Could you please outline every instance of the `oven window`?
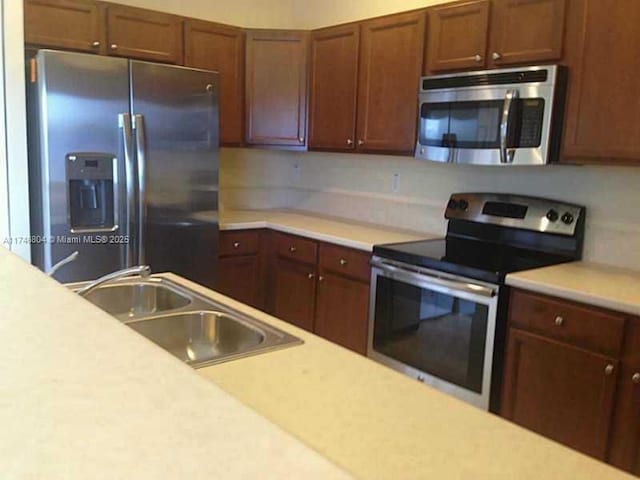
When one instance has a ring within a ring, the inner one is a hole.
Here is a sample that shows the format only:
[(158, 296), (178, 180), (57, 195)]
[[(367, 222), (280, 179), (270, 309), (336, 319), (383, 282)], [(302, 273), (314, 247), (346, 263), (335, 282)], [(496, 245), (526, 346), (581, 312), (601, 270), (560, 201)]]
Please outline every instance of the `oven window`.
[(374, 321), (373, 347), (375, 351), (404, 364), (477, 393), (482, 393), (485, 346), (489, 311), (487, 306), (450, 295), (419, 287), (378, 275)]

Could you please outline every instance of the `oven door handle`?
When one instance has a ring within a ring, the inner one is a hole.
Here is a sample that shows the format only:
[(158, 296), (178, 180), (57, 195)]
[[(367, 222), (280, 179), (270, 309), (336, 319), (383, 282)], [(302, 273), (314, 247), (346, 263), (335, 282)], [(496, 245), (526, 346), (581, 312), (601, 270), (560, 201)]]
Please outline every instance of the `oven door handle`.
[(500, 162), (503, 164), (513, 163), (515, 150), (513, 149), (509, 149), (507, 144), (509, 128), (511, 117), (511, 113), (513, 100), (518, 97), (518, 91), (514, 89), (510, 89), (506, 91), (501, 118), (500, 127)]
[(497, 289), (488, 286), (476, 284), (468, 282), (453, 280), (437, 277), (424, 273), (417, 269), (413, 270), (407, 268), (399, 267), (384, 261), (376, 261), (374, 260), (370, 263), (384, 273), (397, 274), (406, 278), (410, 278), (419, 282), (426, 283), (430, 283), (454, 291), (463, 292), (488, 298), (492, 298), (497, 294)]

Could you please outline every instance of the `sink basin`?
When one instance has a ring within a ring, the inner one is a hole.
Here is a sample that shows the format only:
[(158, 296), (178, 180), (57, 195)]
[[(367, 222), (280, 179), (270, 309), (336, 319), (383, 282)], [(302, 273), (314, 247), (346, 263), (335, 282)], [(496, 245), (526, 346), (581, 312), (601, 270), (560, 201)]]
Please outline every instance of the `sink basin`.
[[(164, 278), (154, 276), (146, 278), (131, 278), (121, 279), (99, 286), (83, 298), (119, 319), (138, 333), (146, 337), (179, 359), (196, 368), (303, 343), (300, 339), (174, 282)], [(68, 289), (76, 291), (83, 287), (86, 283), (67, 284)]]
[(144, 282), (104, 285), (92, 291), (84, 298), (114, 316), (126, 319), (139, 317), (161, 312), (183, 308), (191, 303), (188, 298), (163, 285)]
[(240, 320), (222, 312), (210, 311), (198, 311), (180, 314), (169, 314), (146, 320), (141, 320), (128, 323), (130, 327), (183, 361), (194, 366), (199, 366), (205, 363), (209, 364), (215, 360), (253, 350), (265, 342), (266, 335), (256, 328), (246, 324)]

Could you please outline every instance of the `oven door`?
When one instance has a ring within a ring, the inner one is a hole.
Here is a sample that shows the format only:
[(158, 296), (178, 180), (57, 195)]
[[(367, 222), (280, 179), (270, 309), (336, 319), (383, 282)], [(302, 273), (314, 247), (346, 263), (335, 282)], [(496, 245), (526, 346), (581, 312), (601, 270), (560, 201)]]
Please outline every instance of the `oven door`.
[(466, 281), (449, 275), (418, 268), (374, 257), (372, 273), (368, 356), (373, 359), (481, 408), (489, 410), (494, 340), (499, 286)]
[(425, 92), (420, 95), (416, 157), (440, 162), (491, 165), (532, 165), (548, 163), (548, 145), (552, 102), (550, 102), (551, 88), (545, 85), (532, 87), (519, 85), (506, 87), (488, 87)]

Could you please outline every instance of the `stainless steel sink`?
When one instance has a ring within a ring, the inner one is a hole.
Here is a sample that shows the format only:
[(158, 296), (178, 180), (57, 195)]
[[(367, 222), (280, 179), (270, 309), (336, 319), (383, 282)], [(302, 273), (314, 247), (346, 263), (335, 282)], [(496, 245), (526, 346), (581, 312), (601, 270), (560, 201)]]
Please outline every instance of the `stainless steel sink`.
[[(196, 368), (303, 343), (300, 339), (256, 319), (234, 310), (164, 278), (150, 277), (121, 279), (98, 287), (84, 298), (119, 319), (136, 331), (183, 361)], [(87, 284), (78, 283), (67, 285), (71, 290), (78, 290)]]

